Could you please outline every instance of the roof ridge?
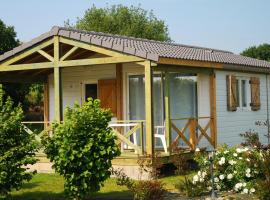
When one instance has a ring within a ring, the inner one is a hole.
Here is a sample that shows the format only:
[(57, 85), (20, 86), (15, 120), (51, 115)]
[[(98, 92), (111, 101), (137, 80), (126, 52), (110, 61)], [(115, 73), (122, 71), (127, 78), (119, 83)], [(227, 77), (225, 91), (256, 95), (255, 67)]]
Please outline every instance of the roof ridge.
[(234, 54), (233, 52), (224, 50), (217, 49), (204, 47), (189, 45), (176, 43), (172, 42), (168, 42), (148, 39), (142, 38), (138, 38), (131, 36), (127, 36), (116, 34), (106, 33), (102, 32), (90, 31), (83, 30), (70, 27), (64, 27), (57, 26), (52, 28), (52, 29), (57, 27), (60, 30), (74, 31), (86, 34), (94, 34), (102, 36), (113, 37), (115, 37), (125, 39), (130, 39), (140, 41), (155, 43), (169, 45), (178, 46), (183, 47), (200, 49), (205, 50), (211, 51), (213, 54), (213, 50), (216, 53), (227, 53)]

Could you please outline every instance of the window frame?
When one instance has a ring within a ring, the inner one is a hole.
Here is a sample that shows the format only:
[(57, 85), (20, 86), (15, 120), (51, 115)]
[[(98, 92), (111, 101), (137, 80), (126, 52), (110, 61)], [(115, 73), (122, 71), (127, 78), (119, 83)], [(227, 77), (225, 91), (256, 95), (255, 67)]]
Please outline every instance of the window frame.
[[(238, 102), (237, 111), (251, 111), (251, 105), (250, 107), (251, 99), (251, 94), (250, 79), (249, 77), (236, 76), (236, 79), (238, 83), (238, 89), (237, 87), (239, 95)], [(242, 91), (242, 81), (244, 81), (246, 82), (245, 86), (246, 98), (246, 106), (243, 106), (242, 103), (243, 94)]]

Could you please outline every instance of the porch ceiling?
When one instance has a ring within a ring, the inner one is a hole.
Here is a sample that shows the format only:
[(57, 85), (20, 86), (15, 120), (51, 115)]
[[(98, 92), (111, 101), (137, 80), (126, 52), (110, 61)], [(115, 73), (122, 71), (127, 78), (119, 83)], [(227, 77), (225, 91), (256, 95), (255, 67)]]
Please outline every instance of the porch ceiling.
[(53, 69), (38, 69), (36, 70), (24, 70), (16, 71), (16, 73), (8, 71), (6, 72), (0, 72), (0, 77), (1, 83), (45, 83), (49, 74), (53, 73)]

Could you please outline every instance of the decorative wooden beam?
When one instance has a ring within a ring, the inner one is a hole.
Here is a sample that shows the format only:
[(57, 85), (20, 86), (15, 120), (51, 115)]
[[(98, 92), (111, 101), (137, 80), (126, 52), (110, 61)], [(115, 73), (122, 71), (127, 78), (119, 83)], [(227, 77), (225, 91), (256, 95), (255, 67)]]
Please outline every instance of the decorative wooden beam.
[(52, 44), (53, 44), (53, 39), (49, 39), (51, 40), (48, 40), (44, 42), (39, 45), (35, 46), (28, 50), (27, 50), (20, 54), (16, 55), (11, 58), (7, 60), (2, 63), (1, 64), (1, 65), (6, 66), (18, 61), (32, 54), (37, 51), (42, 49)]
[(61, 121), (61, 72), (59, 66), (59, 38), (58, 36), (54, 36), (54, 96), (55, 102), (54, 100), (55, 105), (54, 110), (55, 110), (55, 114), (54, 118), (59, 122)]
[(100, 58), (84, 59), (72, 60), (64, 61), (60, 61), (59, 63), (59, 67), (77, 66), (94, 65), (108, 64), (123, 63), (138, 62), (143, 61), (145, 60), (137, 57), (122, 56), (120, 57), (110, 57)]
[(145, 76), (145, 113), (146, 137), (146, 153), (150, 155), (153, 155), (154, 153), (154, 135), (153, 130), (154, 132), (153, 123), (153, 94), (152, 90), (153, 78), (153, 74), (151, 66), (151, 61), (146, 61), (144, 62)]
[(223, 68), (221, 63), (212, 62), (202, 61), (188, 60), (180, 59), (166, 58), (160, 57), (162, 58), (159, 58), (158, 64), (175, 65), (187, 66), (196, 67), (201, 67), (212, 68), (221, 69)]
[(43, 69), (49, 68), (53, 68), (53, 62), (44, 62), (42, 63), (25, 64), (9, 65), (0, 65), (0, 71), (9, 71), (26, 70)]
[(172, 150), (171, 147), (171, 121), (170, 104), (170, 81), (169, 77), (170, 77), (168, 72), (166, 72), (165, 75), (165, 102), (164, 100), (165, 108), (165, 126), (166, 140), (169, 154)]
[(79, 48), (75, 46), (76, 47), (72, 47), (66, 54), (61, 57), (60, 61), (63, 61), (72, 54)]
[(99, 47), (91, 44), (88, 44), (81, 42), (69, 39), (61, 37), (60, 38), (60, 42), (63, 43), (74, 46), (88, 50), (96, 52), (110, 56), (116, 57), (123, 56), (124, 54), (114, 51), (106, 49), (106, 48)]
[(38, 50), (37, 52), (46, 58), (50, 61), (53, 62), (54, 60), (54, 58), (50, 55), (44, 51), (42, 50)]

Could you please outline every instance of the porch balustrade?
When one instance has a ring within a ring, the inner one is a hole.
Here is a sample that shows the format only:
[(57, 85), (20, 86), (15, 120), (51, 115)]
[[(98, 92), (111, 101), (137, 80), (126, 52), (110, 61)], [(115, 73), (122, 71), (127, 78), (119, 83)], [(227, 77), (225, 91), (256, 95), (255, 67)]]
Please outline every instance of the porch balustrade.
[[(210, 117), (200, 117), (196, 118), (185, 118), (171, 119), (170, 121), (172, 130), (176, 132), (176, 136), (172, 141), (171, 149), (178, 147), (180, 139), (184, 142), (184, 144), (188, 146), (191, 150), (195, 150), (199, 144), (203, 137), (204, 138), (205, 138), (208, 143), (213, 146), (215, 146), (215, 135), (214, 130), (215, 132), (214, 125), (214, 120)], [(180, 127), (177, 122), (182, 122), (180, 123)]]
[[(186, 118), (170, 119), (171, 129), (170, 127), (172, 140), (170, 147), (172, 153), (174, 148), (179, 148), (177, 147), (186, 148), (192, 150), (196, 149), (204, 137), (207, 142), (213, 146), (215, 145), (214, 120), (210, 117), (199, 117), (197, 118)], [(114, 134), (118, 137), (116, 142), (119, 146), (122, 154), (129, 153), (140, 154), (140, 155), (145, 153), (147, 144), (145, 140), (146, 137), (145, 132), (145, 120), (117, 120), (109, 123), (109, 127), (113, 129)], [(22, 122), (23, 125), (26, 132), (30, 134), (34, 134), (33, 128), (29, 126), (40, 125), (40, 133), (35, 135), (36, 140), (40, 141), (40, 138), (42, 134), (42, 129), (49, 128), (49, 124), (52, 122), (42, 122), (37, 121), (33, 122)], [(154, 137), (155, 141), (158, 138)], [(182, 143), (182, 145), (179, 144)]]

